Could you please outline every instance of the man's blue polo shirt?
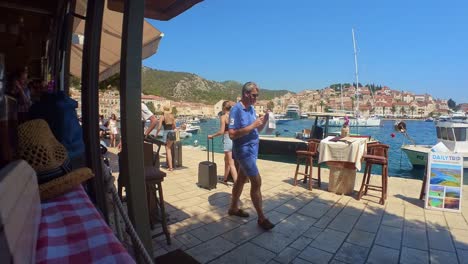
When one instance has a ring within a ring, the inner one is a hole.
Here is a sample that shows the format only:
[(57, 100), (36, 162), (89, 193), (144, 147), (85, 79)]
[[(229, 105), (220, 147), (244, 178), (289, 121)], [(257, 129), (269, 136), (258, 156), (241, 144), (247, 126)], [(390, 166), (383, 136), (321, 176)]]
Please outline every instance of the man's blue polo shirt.
[[(258, 130), (254, 128), (249, 134), (233, 140), (233, 153), (235, 159), (242, 159), (253, 156), (257, 158), (258, 152), (258, 145), (259, 141)], [(229, 125), (229, 129), (240, 129), (245, 127), (253, 123), (256, 119), (256, 113), (254, 107), (250, 106), (246, 108), (239, 102), (230, 109)]]

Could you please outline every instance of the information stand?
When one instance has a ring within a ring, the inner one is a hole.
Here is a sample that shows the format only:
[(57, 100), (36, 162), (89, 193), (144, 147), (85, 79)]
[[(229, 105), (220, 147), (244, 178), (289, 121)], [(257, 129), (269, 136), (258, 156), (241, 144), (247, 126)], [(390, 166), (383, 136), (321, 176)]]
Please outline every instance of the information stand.
[(430, 152), (428, 155), (428, 161), (427, 172), (425, 208), (430, 209), (457, 212), (461, 211), (462, 194), (463, 184), (463, 158), (460, 154), (436, 152)]

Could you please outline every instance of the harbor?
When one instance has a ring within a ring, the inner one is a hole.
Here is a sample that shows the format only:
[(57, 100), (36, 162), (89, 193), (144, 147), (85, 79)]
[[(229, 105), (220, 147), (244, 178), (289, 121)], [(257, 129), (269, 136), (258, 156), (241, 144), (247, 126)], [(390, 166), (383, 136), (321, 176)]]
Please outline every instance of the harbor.
[[(396, 132), (394, 128), (395, 120), (382, 120), (382, 126), (376, 127), (351, 127), (350, 132), (355, 134), (368, 135), (374, 139), (390, 146), (389, 155), (389, 175), (396, 177), (422, 179), (424, 173), (424, 169), (420, 167), (413, 168), (413, 167), (407, 156), (401, 149), (402, 145), (411, 143), (403, 134)], [(427, 145), (434, 146), (437, 142), (436, 130), (434, 122), (424, 122), (424, 120), (406, 120), (408, 134), (414, 139), (417, 145)], [(201, 128), (198, 134), (186, 139), (182, 140), (183, 145), (190, 146), (197, 146), (206, 147), (206, 136), (215, 132), (219, 129), (219, 123), (218, 119), (210, 119), (204, 123), (200, 123)], [(299, 119), (276, 125), (278, 126), (275, 132), (279, 132), (281, 137), (289, 138), (293, 142), (295, 136), (295, 132), (301, 131), (303, 129), (310, 129), (313, 124), (313, 120), (309, 119)], [(259, 158), (262, 159), (292, 163), (296, 162), (295, 156), (279, 155), (267, 155), (260, 155)], [(215, 139), (214, 144), (214, 148), (215, 152), (222, 153), (222, 143), (221, 139)], [(339, 128), (330, 128), (331, 132), (335, 132), (339, 133)], [(269, 138), (274, 137), (274, 135), (267, 135)], [(379, 173), (377, 169), (373, 173)]]
[[(252, 215), (244, 220), (227, 214), (232, 187), (218, 183), (217, 188), (210, 190), (197, 187), (198, 163), (206, 159), (206, 152), (200, 147), (184, 146), (183, 151), (183, 166), (168, 173), (163, 182), (164, 193), (172, 241), (172, 245), (168, 246), (162, 236), (153, 240), (155, 257), (177, 249), (182, 249), (201, 263), (390, 263), (414, 263), (415, 259), (423, 263), (466, 263), (468, 259), (468, 225), (467, 221), (468, 211), (467, 207), (462, 207), (461, 214), (429, 210), (424, 210), (424, 202), (418, 199), (422, 181), (417, 179), (403, 178), (390, 174), (387, 200), (384, 206), (380, 205), (377, 191), (356, 200), (356, 195), (362, 179), (362, 174), (358, 172), (353, 195), (338, 195), (327, 191), (329, 170), (322, 168), (322, 185), (319, 189), (315, 184), (312, 191), (308, 190), (306, 184), (292, 185), (296, 164), (259, 159), (258, 164), (262, 177), (263, 204), (267, 215), (277, 226), (270, 232), (265, 232), (257, 227), (255, 213), (249, 197), (250, 184), (246, 184), (241, 200), (242, 207)], [(223, 154), (215, 153), (215, 161), (218, 165), (218, 175), (222, 175), (223, 163)], [(370, 181), (380, 185), (380, 177), (372, 177)], [(113, 161), (114, 174), (118, 176), (118, 168)], [(163, 165), (165, 155), (161, 150), (160, 157)], [(158, 228), (153, 230), (153, 234), (160, 232)], [(463, 197), (462, 203), (467, 203), (467, 198)], [(315, 166), (312, 174), (317, 175)], [(466, 184), (462, 191), (468, 191)], [(113, 154), (110, 160), (115, 161)]]

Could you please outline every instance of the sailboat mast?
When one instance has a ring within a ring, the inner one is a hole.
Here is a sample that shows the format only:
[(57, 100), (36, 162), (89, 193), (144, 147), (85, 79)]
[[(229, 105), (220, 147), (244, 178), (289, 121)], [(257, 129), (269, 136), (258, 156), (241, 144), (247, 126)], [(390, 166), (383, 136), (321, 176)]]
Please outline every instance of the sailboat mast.
[(356, 90), (357, 100), (356, 108), (355, 113), (356, 111), (356, 116), (359, 116), (359, 85), (358, 68), (357, 53), (355, 37), (354, 30), (354, 28), (352, 28), (352, 33), (354, 52), (355, 71), (356, 86)]

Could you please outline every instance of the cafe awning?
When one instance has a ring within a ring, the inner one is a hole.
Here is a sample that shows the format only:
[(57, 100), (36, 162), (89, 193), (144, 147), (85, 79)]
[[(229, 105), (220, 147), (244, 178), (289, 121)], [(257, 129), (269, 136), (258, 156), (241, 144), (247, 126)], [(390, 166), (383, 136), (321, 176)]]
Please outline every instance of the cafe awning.
[[(100, 57), (99, 70), (99, 81), (104, 80), (117, 73), (120, 71), (121, 42), (122, 34), (123, 13), (112, 11), (105, 7), (104, 12), (103, 23), (101, 35)], [(71, 51), (70, 73), (74, 76), (81, 77), (83, 44), (85, 25), (85, 20), (84, 20), (75, 16), (73, 28), (73, 41)], [(150, 24), (146, 21), (144, 21), (143, 35), (142, 46), (143, 44), (142, 57), (144, 59), (156, 53), (160, 41), (164, 34)], [(77, 1), (77, 12), (79, 15), (80, 5), (81, 1)], [(85, 8), (85, 3), (83, 3), (83, 8)]]
[[(169, 20), (175, 17), (189, 9), (194, 5), (204, 0), (145, 0), (145, 11), (144, 15), (146, 18), (150, 18), (158, 20)], [(124, 8), (124, 0), (108, 0), (107, 7), (112, 10), (119, 12), (123, 12)]]

